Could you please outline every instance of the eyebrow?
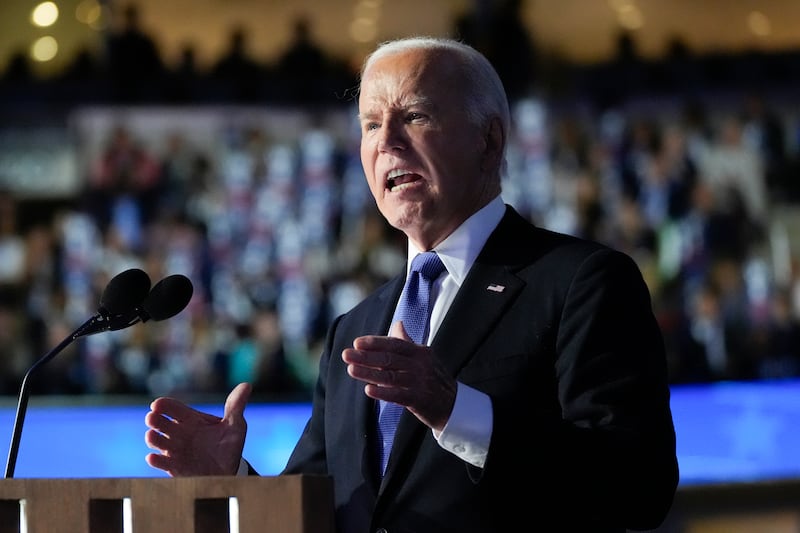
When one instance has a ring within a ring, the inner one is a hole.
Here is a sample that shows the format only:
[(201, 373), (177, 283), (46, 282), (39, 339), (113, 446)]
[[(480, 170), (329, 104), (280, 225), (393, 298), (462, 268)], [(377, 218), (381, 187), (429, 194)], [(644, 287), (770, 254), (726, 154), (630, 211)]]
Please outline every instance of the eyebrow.
[[(401, 106), (397, 107), (392, 106), (393, 109), (398, 110), (406, 110), (418, 106), (430, 109), (435, 110), (436, 106), (434, 105), (429, 97), (422, 96), (418, 96), (402, 104)], [(360, 120), (365, 120), (372, 119), (381, 114), (380, 111), (373, 110), (369, 110), (363, 113), (357, 113), (357, 118)]]

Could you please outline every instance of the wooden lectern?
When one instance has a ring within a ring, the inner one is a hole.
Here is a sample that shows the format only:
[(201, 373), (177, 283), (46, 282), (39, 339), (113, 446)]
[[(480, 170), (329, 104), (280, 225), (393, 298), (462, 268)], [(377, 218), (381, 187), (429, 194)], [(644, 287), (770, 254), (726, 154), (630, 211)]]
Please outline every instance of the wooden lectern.
[(0, 479), (0, 533), (27, 531), (27, 533), (226, 533), (334, 533), (332, 482), (327, 476), (286, 475), (282, 476), (222, 476), (165, 478)]

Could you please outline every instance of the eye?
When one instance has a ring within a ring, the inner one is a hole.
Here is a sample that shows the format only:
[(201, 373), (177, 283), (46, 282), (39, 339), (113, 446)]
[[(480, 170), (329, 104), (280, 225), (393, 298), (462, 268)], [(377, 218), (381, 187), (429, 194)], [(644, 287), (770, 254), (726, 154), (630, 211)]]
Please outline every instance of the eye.
[(364, 123), (362, 127), (363, 127), (364, 131), (372, 131), (380, 128), (380, 124), (376, 122), (367, 122), (365, 123)]
[(426, 115), (423, 114), (418, 112), (409, 112), (406, 118), (407, 122), (419, 122), (425, 119), (426, 119)]

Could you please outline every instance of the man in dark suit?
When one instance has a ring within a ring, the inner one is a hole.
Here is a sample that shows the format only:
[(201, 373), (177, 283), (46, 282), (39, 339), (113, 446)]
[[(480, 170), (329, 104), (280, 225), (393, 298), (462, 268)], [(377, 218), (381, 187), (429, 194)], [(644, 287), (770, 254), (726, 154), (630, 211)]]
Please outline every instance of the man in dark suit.
[[(501, 201), (501, 181), (510, 126), (508, 101), (496, 73), (484, 56), (456, 41), (424, 38), (385, 43), (364, 63), (359, 99), (362, 165), (381, 215), (408, 237), (409, 261), (420, 252), (435, 251), (446, 269), (434, 282), (429, 330), (424, 343), (413, 343), (400, 322), (391, 323), (406, 275), (393, 279), (331, 325), (322, 354), (311, 417), (283, 473), (319, 473), (333, 477), (337, 530), (343, 533), (382, 531), (416, 533), (534, 531), (598, 532), (656, 528), (668, 514), (679, 476), (663, 342), (642, 276), (631, 258), (604, 246), (535, 227)], [(230, 393), (222, 418), (200, 413), (171, 398), (156, 398), (147, 417), (146, 443), (159, 452), (148, 455), (148, 463), (173, 475), (248, 473), (248, 464), (241, 459), (246, 429), (243, 413), (251, 387), (242, 383)], [(376, 408), (379, 400), (404, 406), (384, 475), (378, 467)]]

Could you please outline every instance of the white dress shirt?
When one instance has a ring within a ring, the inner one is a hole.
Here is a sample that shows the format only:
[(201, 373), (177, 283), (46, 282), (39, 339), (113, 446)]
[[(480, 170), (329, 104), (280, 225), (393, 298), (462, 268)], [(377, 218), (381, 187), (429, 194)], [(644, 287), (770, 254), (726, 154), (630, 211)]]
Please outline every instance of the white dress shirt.
[[(505, 212), (504, 201), (499, 196), (468, 219), (439, 245), (433, 250), (438, 254), (446, 269), (433, 285), (431, 294), (434, 304), (431, 314), (427, 344), (433, 339), (442, 321), (475, 260), (490, 235), (498, 225)], [(454, 406), (447, 424), (441, 433), (432, 431), (439, 445), (472, 465), (483, 468), (488, 452), (493, 424), (491, 399), (486, 394), (459, 382)], [(409, 243), (407, 269), (415, 256), (422, 252)]]

